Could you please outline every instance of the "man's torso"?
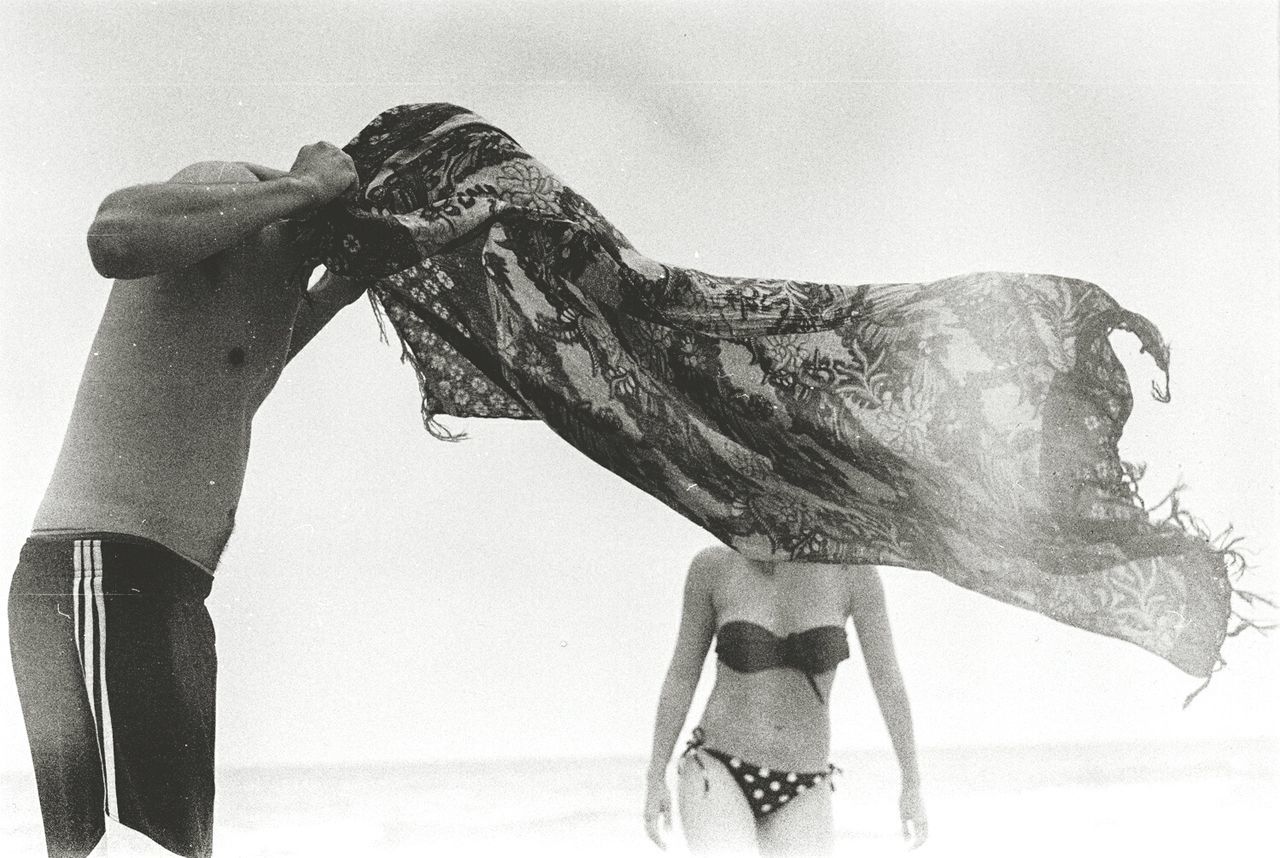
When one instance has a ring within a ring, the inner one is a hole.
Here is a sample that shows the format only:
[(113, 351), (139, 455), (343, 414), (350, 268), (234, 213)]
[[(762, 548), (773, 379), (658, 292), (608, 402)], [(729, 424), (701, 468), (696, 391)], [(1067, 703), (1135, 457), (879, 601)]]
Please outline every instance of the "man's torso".
[(303, 285), (295, 279), (296, 263), (282, 226), (275, 225), (190, 269), (114, 284), (85, 368), (61, 454), (33, 528), (37, 534), (103, 532), (130, 534), (158, 542), (212, 572), (231, 532), (245, 472), (253, 416), (284, 367)]

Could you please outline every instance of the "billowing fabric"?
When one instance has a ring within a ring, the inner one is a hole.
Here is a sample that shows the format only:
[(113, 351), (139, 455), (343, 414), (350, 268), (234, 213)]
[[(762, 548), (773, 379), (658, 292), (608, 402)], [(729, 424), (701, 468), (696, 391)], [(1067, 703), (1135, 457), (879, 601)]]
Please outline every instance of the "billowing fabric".
[(1216, 665), (1229, 618), (1231, 589), (1222, 553), (1182, 526), (1182, 515), (1154, 521), (1138, 498), (1135, 471), (1120, 460), (1116, 446), (1132, 404), (1129, 383), (1106, 338), (1117, 327), (1137, 335), (1160, 369), (1167, 371), (1168, 351), (1155, 327), (1088, 282), (1050, 275), (979, 273), (934, 282), (851, 286), (719, 276), (654, 262), (641, 254), (589, 204), (503, 132), (458, 106), (429, 104), (397, 107), (380, 115), (347, 146), (362, 179), (358, 203), (328, 206), (302, 226), (311, 257), (338, 273), (377, 278), (370, 295), (392, 324), (420, 378), (424, 414), (542, 420), (575, 448), (752, 558), (891, 565), (929, 570), (963, 587), (1081, 628), (1131, 641), (1195, 675), (1207, 676)]

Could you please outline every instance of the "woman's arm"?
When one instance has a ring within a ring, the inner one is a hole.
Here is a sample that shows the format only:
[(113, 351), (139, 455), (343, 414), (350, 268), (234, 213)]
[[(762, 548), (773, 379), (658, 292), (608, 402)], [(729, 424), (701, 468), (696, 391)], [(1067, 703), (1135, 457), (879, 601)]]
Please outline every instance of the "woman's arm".
[(708, 548), (699, 553), (692, 562), (685, 582), (682, 615), (674, 653), (661, 690), (655, 722), (651, 759), (648, 771), (645, 822), (649, 836), (660, 847), (664, 846), (660, 820), (668, 829), (671, 824), (671, 800), (666, 781), (666, 771), (676, 742), (689, 710), (708, 650), (715, 633), (715, 613), (712, 597), (712, 582), (726, 548)]
[(109, 194), (101, 204), (87, 237), (91, 259), (98, 272), (108, 278), (133, 279), (187, 267), (234, 245), (272, 222), (304, 212), (334, 199), (356, 186), (359, 180), (350, 157), (332, 144), (319, 143), (303, 147), (289, 173), (256, 171), (240, 163), (203, 163), (182, 170), (169, 182), (128, 187)]
[(927, 837), (927, 819), (920, 796), (920, 779), (910, 706), (894, 648), (881, 580), (876, 569), (855, 568), (853, 572), (850, 612), (875, 695), (890, 736), (900, 767), (902, 778), (900, 809), (904, 836), (913, 848), (920, 845)]

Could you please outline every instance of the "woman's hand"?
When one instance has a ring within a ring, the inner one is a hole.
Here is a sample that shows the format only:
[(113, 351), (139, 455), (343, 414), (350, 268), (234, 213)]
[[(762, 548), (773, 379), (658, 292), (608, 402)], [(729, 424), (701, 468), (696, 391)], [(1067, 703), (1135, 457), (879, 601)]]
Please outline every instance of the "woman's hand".
[(671, 793), (664, 777), (649, 779), (644, 812), (644, 819), (646, 831), (650, 839), (661, 849), (666, 849), (666, 838), (672, 828), (672, 806)]
[(928, 821), (918, 785), (909, 785), (903, 787), (900, 797), (899, 807), (902, 824), (902, 833), (909, 849), (916, 849), (928, 839)]

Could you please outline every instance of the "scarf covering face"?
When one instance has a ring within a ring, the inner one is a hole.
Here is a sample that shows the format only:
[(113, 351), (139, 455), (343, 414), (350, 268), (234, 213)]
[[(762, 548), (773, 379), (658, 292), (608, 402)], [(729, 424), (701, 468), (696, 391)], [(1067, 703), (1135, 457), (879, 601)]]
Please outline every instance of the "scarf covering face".
[(1214, 548), (1172, 497), (1165, 518), (1149, 514), (1137, 492), (1137, 470), (1119, 459), (1117, 444), (1132, 405), (1129, 383), (1106, 338), (1114, 328), (1129, 330), (1167, 374), (1168, 350), (1155, 327), (1091, 283), (1050, 275), (978, 273), (925, 284), (834, 285), (711, 275), (646, 259), (589, 204), (502, 131), (464, 109), (446, 103), (399, 106), (378, 116), (346, 147), (360, 174), (358, 202), (326, 206), (302, 224), (308, 257), (336, 273), (373, 279), (371, 298), (393, 326), (420, 381), (427, 428), (441, 435), (435, 415), (540, 419), (586, 456), (671, 507), (750, 559), (902, 566), (931, 571), (960, 586), (1080, 628), (1134, 642), (1193, 675), (1208, 677), (1216, 667), (1231, 613), (1230, 547)]

